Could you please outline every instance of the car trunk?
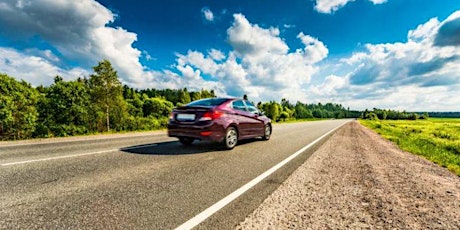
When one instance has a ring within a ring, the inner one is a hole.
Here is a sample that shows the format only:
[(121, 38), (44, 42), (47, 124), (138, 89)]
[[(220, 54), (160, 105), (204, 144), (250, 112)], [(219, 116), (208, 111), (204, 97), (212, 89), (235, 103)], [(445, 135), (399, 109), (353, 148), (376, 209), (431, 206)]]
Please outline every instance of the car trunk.
[(173, 120), (179, 123), (194, 123), (198, 122), (201, 117), (207, 112), (208, 112), (212, 111), (212, 107), (179, 107), (173, 110)]

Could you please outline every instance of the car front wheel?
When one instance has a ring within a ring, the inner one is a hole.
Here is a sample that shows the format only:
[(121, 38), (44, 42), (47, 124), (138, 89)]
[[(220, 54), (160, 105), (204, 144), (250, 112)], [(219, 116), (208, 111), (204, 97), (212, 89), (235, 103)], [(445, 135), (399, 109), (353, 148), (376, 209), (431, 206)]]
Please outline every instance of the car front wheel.
[(264, 136), (262, 136), (262, 139), (265, 140), (269, 140), (272, 132), (271, 126), (268, 124), (266, 124), (265, 127), (264, 132)]
[(236, 146), (238, 139), (238, 134), (237, 130), (233, 127), (229, 127), (226, 131), (226, 134), (224, 140), (224, 148), (229, 150), (234, 148)]

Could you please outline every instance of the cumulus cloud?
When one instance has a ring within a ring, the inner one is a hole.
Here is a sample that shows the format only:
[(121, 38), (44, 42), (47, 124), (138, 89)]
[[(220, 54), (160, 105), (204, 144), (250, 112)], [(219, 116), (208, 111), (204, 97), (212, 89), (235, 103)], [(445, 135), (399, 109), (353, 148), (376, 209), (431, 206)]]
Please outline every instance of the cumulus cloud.
[[(140, 57), (149, 60), (153, 57), (147, 52), (138, 50), (132, 46), (137, 39), (137, 35), (122, 28), (114, 28), (109, 25), (116, 19), (116, 15), (95, 1), (91, 0), (74, 1), (56, 0), (17, 1), (13, 0), (0, 4), (0, 24), (9, 37), (13, 36), (25, 40), (37, 37), (54, 49), (31, 47), (19, 53), (15, 50), (15, 55), (8, 53), (9, 60), (4, 60), (0, 70), (37, 84), (49, 83), (58, 72), (74, 77), (89, 73), (77, 68), (68, 70), (58, 67), (68, 60), (86, 65), (87, 69), (103, 59), (109, 59), (117, 71), (122, 82), (134, 87), (175, 88), (186, 87), (194, 91), (203, 88), (213, 89), (221, 95), (240, 96), (246, 94), (255, 100), (276, 100), (283, 97), (293, 100), (301, 98), (305, 99), (305, 85), (309, 83), (312, 75), (318, 70), (315, 64), (326, 58), (328, 54), (328, 48), (318, 39), (302, 33), (298, 33), (299, 44), (303, 44), (303, 48), (291, 51), (285, 41), (280, 36), (280, 29), (273, 27), (264, 28), (249, 22), (243, 14), (235, 14), (233, 24), (227, 29), (227, 40), (232, 50), (225, 53), (217, 49), (211, 49), (206, 53), (191, 50), (185, 54), (177, 54), (176, 63), (172, 65), (173, 69), (165, 70), (151, 70), (140, 63)], [(207, 20), (211, 21), (215, 18), (209, 9), (203, 8), (202, 13)], [(42, 75), (30, 74), (34, 66)], [(29, 65), (24, 64), (20, 59), (29, 60)], [(26, 65), (25, 69), (19, 66)]]
[[(460, 72), (460, 10), (443, 21), (434, 18), (408, 32), (406, 42), (379, 44), (367, 44), (364, 51), (352, 55), (337, 62), (322, 63), (329, 55), (328, 47), (319, 39), (301, 32), (296, 35), (301, 48), (292, 50), (281, 36), (279, 28), (260, 26), (250, 22), (243, 14), (234, 14), (232, 24), (227, 30), (227, 41), (231, 49), (225, 52), (217, 49), (210, 49), (205, 52), (191, 50), (184, 54), (177, 54), (176, 62), (168, 70), (151, 70), (141, 64), (139, 58), (152, 59), (148, 52), (133, 48), (137, 35), (122, 28), (109, 27), (116, 18), (114, 14), (93, 0), (72, 1), (56, 0), (17, 1), (12, 0), (0, 3), (0, 33), (25, 41), (39, 38), (46, 47), (26, 47), (21, 50), (0, 47), (0, 71), (35, 84), (51, 84), (54, 75), (59, 75), (67, 79), (89, 76), (88, 69), (104, 58), (109, 59), (117, 70), (122, 81), (134, 87), (143, 88), (188, 88), (192, 90), (213, 89), (220, 95), (239, 96), (246, 94), (254, 101), (278, 100), (283, 97), (293, 102), (299, 100), (305, 102), (336, 102), (358, 109), (375, 107), (414, 110), (422, 108), (426, 110), (459, 110)], [(325, 6), (326, 12), (337, 10), (351, 1), (318, 1), (316, 6)], [(77, 63), (86, 63), (86, 69), (64, 66), (68, 60)], [(373, 0), (374, 5), (386, 2)]]
[(297, 38), (299, 38), (305, 46), (304, 50), (308, 60), (313, 64), (322, 60), (326, 58), (328, 54), (328, 50), (327, 48), (322, 42), (315, 38), (308, 35), (304, 35), (302, 32), (298, 34)]
[(279, 36), (280, 32), (278, 28), (273, 28), (273, 27), (266, 29), (261, 28), (257, 25), (253, 25), (246, 19), (244, 15), (240, 14), (235, 14), (233, 24), (227, 31), (229, 42), (237, 53), (242, 56), (260, 56), (266, 54), (280, 54), (282, 55), (287, 53), (289, 49), (287, 45)]
[(9, 36), (24, 40), (38, 37), (55, 48), (58, 52), (69, 60), (77, 61), (87, 66), (93, 66), (103, 59), (109, 59), (118, 71), (121, 78), (125, 83), (140, 84), (143, 80), (143, 67), (139, 61), (142, 52), (131, 46), (137, 39), (137, 35), (122, 28), (114, 28), (107, 25), (115, 20), (117, 16), (94, 0), (71, 1), (61, 0), (37, 0), (31, 1), (11, 0), (0, 4), (0, 25), (5, 33)]
[(225, 56), (221, 51), (211, 50), (208, 55), (195, 51), (190, 51), (185, 55), (178, 55), (177, 68), (181, 69), (188, 65), (206, 75), (212, 76), (212, 80), (221, 83), (227, 94), (234, 96), (240, 96), (246, 94), (254, 100), (277, 100), (281, 98), (286, 98), (294, 101), (300, 98), (305, 99), (305, 85), (309, 83), (312, 75), (317, 71), (315, 64), (326, 58), (328, 54), (328, 50), (322, 42), (315, 38), (301, 33), (297, 36), (299, 43), (304, 45), (304, 49), (299, 49), (289, 52), (289, 47), (281, 37), (279, 29), (274, 27), (264, 28), (249, 22), (243, 14), (235, 14), (233, 24), (227, 31), (227, 40), (233, 49)]
[(449, 18), (445, 20), (439, 28), (438, 34), (436, 35), (435, 40), (435, 45), (440, 46), (460, 46), (460, 11), (456, 11), (458, 12), (453, 13)]
[(85, 69), (79, 68), (63, 69), (56, 66), (48, 60), (42, 57), (28, 54), (24, 54), (14, 49), (0, 47), (0, 71), (16, 78), (24, 80), (33, 85), (49, 85), (53, 83), (54, 77), (58, 75), (67, 80), (75, 79), (79, 77), (84, 78), (89, 74)]
[[(330, 76), (321, 84), (310, 88), (314, 98), (324, 99), (324, 94), (331, 98), (335, 98), (340, 102), (346, 102), (356, 108), (363, 109), (372, 107), (413, 110), (459, 110), (460, 99), (457, 95), (460, 87), (460, 45), (456, 45), (455, 39), (457, 38), (455, 22), (460, 18), (460, 10), (442, 22), (434, 18), (408, 32), (407, 42), (403, 43), (373, 44), (366, 44), (366, 51), (357, 53), (347, 58), (343, 59), (336, 65), (342, 65), (342, 69), (352, 69), (341, 76)], [(439, 44), (440, 37), (447, 43)], [(449, 33), (445, 33), (447, 26)]]
[[(354, 0), (316, 0), (315, 9), (316, 10), (321, 13), (324, 13), (329, 14), (334, 12), (338, 10), (343, 7), (350, 2), (356, 1)], [(386, 0), (368, 0), (370, 1), (374, 4), (382, 4), (388, 1)]]

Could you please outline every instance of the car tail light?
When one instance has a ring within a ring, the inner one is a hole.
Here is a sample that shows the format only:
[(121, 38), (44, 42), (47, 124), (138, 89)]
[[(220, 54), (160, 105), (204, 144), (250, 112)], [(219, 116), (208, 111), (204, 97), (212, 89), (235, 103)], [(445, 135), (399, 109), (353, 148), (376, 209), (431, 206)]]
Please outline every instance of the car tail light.
[(172, 111), (169, 116), (169, 120), (174, 120), (174, 114)]
[(219, 111), (210, 111), (212, 112), (207, 112), (202, 115), (202, 117), (198, 120), (203, 121), (208, 121), (217, 119), (223, 116), (224, 114), (223, 112)]
[(210, 131), (204, 131), (199, 133), (201, 134), (199, 135), (204, 136), (209, 136), (213, 133)]

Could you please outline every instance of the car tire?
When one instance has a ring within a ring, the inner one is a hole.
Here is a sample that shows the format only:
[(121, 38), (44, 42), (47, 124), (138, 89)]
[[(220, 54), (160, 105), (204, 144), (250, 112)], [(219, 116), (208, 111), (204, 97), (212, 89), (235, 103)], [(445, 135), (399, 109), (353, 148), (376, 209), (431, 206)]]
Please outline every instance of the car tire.
[(223, 143), (223, 147), (228, 150), (229, 150), (233, 149), (236, 145), (238, 141), (238, 133), (236, 129), (237, 128), (232, 127), (228, 127), (226, 131), (225, 136)]
[(193, 143), (194, 139), (195, 138), (185, 137), (181, 137), (180, 136), (179, 141), (182, 145), (189, 146)]
[(263, 140), (269, 140), (272, 132), (272, 129), (270, 124), (266, 124), (264, 130), (264, 135), (262, 137)]

